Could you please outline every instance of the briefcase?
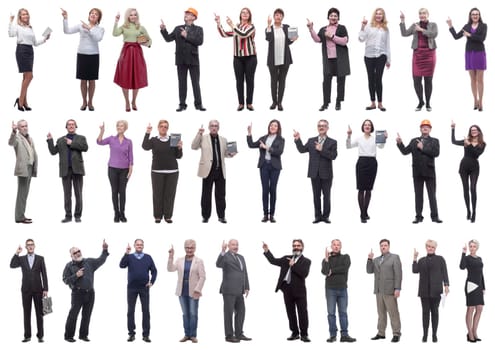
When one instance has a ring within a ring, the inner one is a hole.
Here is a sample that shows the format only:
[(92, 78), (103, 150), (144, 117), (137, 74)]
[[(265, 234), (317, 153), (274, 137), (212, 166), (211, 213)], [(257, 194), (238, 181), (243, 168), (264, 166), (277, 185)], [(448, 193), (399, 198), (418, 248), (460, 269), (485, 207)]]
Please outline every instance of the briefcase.
[(49, 314), (53, 312), (52, 305), (52, 298), (48, 296), (49, 297), (44, 297), (42, 300), (43, 311), (43, 315), (45, 315)]

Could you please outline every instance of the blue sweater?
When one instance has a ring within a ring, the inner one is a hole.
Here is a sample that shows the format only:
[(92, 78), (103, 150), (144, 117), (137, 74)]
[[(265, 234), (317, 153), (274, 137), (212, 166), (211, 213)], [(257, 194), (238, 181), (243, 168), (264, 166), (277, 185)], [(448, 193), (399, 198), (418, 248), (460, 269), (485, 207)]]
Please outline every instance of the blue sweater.
[(157, 276), (157, 270), (151, 256), (146, 253), (140, 260), (132, 253), (130, 254), (124, 254), (120, 262), (120, 268), (128, 268), (128, 288), (137, 289), (145, 287), (149, 282), (154, 284)]

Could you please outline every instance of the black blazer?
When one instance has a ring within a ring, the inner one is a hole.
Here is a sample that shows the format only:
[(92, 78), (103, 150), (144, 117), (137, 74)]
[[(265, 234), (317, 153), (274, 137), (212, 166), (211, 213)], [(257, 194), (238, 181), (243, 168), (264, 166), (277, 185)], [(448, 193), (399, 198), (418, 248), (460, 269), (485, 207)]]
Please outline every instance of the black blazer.
[(295, 140), (296, 147), (300, 153), (309, 152), (308, 178), (333, 179), (333, 174), (332, 161), (336, 159), (337, 155), (337, 141), (329, 137), (326, 138), (323, 144), (322, 152), (316, 150), (315, 145), (318, 141), (318, 137), (308, 139), (307, 143), (303, 145), (301, 139)]
[(411, 140), (407, 148), (403, 143), (397, 144), (397, 146), (402, 154), (406, 155), (412, 152), (412, 159), (413, 177), (420, 176), (432, 178), (435, 178), (435, 163), (434, 158), (438, 157), (440, 152), (439, 140), (431, 137), (423, 138), (423, 150), (417, 149), (417, 144), (422, 137), (418, 137)]
[[(281, 155), (284, 151), (285, 139), (281, 136), (277, 135), (272, 144), (269, 150), (271, 157), (271, 163), (274, 168), (280, 170), (282, 169), (281, 160)], [(247, 135), (247, 141), (249, 148), (258, 148), (260, 152), (260, 156), (258, 162), (258, 168), (261, 168), (265, 161), (266, 150), (260, 147), (260, 141), (266, 144), (266, 140), (269, 135), (265, 135), (258, 139), (258, 141), (254, 142), (251, 135)]]
[(449, 28), (449, 30), (452, 35), (456, 40), (464, 37), (463, 31), (470, 32), (472, 37), (467, 37), (465, 51), (485, 51), (484, 40), (486, 39), (487, 31), (487, 24), (483, 23), (479, 23), (479, 24), (474, 33), (471, 33), (471, 29), (471, 24), (466, 24), (460, 32), (456, 33), (453, 27)]
[(413, 262), (412, 269), (413, 273), (419, 273), (419, 281), (418, 296), (428, 298), (438, 298), (443, 292), (443, 286), (449, 286), (449, 281), (446, 263), (443, 257), (433, 254), (433, 255), (420, 258), (418, 262)]
[(24, 293), (41, 293), (48, 290), (48, 282), (46, 268), (43, 256), (35, 255), (32, 269), (30, 268), (27, 256), (28, 255), (20, 256), (16, 254), (11, 259), (10, 267), (13, 268), (21, 267), (22, 273), (22, 280), (21, 291)]
[(309, 275), (311, 260), (306, 258), (302, 254), (295, 264), (291, 267), (291, 280), (290, 284), (285, 284), (284, 279), (290, 267), (289, 264), (289, 260), (294, 256), (290, 255), (287, 255), (280, 258), (274, 258), (273, 254), (269, 250), (263, 254), (272, 265), (280, 266), (280, 272), (275, 291), (276, 292), (281, 289), (290, 288), (292, 296), (306, 297), (306, 293), (305, 278)]
[(174, 30), (170, 33), (165, 29), (160, 31), (165, 41), (170, 42), (175, 40), (176, 44), (175, 61), (175, 65), (192, 65), (199, 66), (199, 56), (198, 47), (203, 44), (203, 31), (202, 27), (192, 24), (187, 31), (187, 38), (185, 38), (181, 35), (181, 31), (185, 28), (185, 25), (181, 25), (174, 28)]
[(53, 155), (59, 154), (59, 176), (62, 177), (67, 176), (68, 172), (69, 164), (68, 160), (69, 146), (71, 150), (71, 154), (72, 170), (74, 174), (85, 175), (84, 164), (82, 153), (88, 151), (88, 145), (85, 137), (81, 135), (75, 134), (70, 146), (67, 145), (65, 137), (61, 137), (56, 141), (56, 145), (54, 145), (53, 139), (47, 139), (48, 148), (50, 153)]
[[(347, 45), (340, 45), (336, 44), (337, 66), (337, 76), (343, 76), (350, 75), (350, 68), (348, 48)], [(318, 36), (320, 39), (322, 47), (322, 56), (323, 68), (324, 74), (330, 74), (331, 72), (330, 66), (328, 61), (327, 48), (326, 42), (327, 38), (325, 34), (327, 28), (326, 26), (319, 29)], [(340, 37), (349, 37), (345, 26), (338, 24), (335, 34), (335, 36)]]
[[(268, 48), (267, 65), (270, 66), (275, 66), (274, 61), (274, 54), (275, 56), (274, 49), (275, 51), (274, 44), (275, 39), (274, 36), (274, 25), (271, 26), (271, 31), (269, 32), (265, 30), (265, 37), (269, 44)], [(288, 29), (290, 26), (286, 24), (282, 24), (285, 36), (284, 51), (284, 65), (288, 66), (293, 63), (291, 53), (289, 46), (294, 42), (288, 38)]]

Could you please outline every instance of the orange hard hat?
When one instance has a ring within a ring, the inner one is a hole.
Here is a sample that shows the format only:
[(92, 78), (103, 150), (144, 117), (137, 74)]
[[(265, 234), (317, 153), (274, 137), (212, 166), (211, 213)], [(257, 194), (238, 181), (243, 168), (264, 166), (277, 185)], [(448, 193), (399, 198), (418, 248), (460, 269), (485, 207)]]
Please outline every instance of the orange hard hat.
[(421, 122), (420, 127), (425, 126), (429, 126), (430, 128), (432, 127), (431, 122), (427, 119), (425, 119)]
[(198, 15), (198, 11), (195, 9), (191, 7), (189, 8), (186, 10), (185, 9), (185, 13), (189, 13), (193, 14), (197, 19)]

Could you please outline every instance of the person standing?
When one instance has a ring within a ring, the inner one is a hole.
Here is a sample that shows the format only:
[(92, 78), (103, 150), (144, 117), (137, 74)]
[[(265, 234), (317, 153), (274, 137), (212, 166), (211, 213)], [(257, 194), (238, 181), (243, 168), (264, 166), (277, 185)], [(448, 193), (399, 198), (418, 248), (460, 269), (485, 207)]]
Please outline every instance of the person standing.
[[(309, 152), (308, 176), (311, 180), (313, 193), (314, 211), (315, 218), (313, 222), (315, 224), (320, 222), (331, 223), (329, 219), (331, 208), (330, 193), (333, 177), (333, 172), (332, 161), (336, 159), (337, 155), (337, 141), (327, 136), (329, 126), (327, 120), (322, 119), (318, 121), (317, 127), (318, 131), (318, 136), (309, 139), (304, 146), (302, 143), (299, 132), (294, 131), (294, 139), (297, 149), (301, 153)], [(321, 210), (322, 204), (321, 196), (323, 193), (323, 211)]]
[[(483, 267), (484, 265), (482, 259), (477, 255), (477, 251), (479, 248), (479, 242), (476, 240), (469, 240), (468, 247), (464, 246), (463, 251), (461, 256), (460, 267), (461, 270), (467, 270), (467, 276), (465, 286), (466, 306), (467, 304), (466, 317), (466, 324), (468, 332), (467, 337), (467, 342), (474, 342), (481, 341), (477, 332), (481, 315), (484, 305), (485, 281), (484, 282)], [(467, 254), (468, 248), (469, 250), (469, 254)]]
[[(218, 257), (216, 262), (216, 266), (222, 269), (222, 282), (220, 288), (220, 292), (223, 296), (224, 304), (224, 322), (225, 338), (226, 342), (237, 343), (241, 341), (248, 341), (253, 340), (244, 334), (243, 329), (245, 314), (245, 307), (244, 298), (248, 296), (250, 289), (246, 263), (244, 257), (238, 253), (239, 244), (237, 240), (232, 239), (227, 243), (223, 242), (221, 252)], [(234, 326), (232, 321), (234, 316)]]
[(341, 109), (341, 102), (344, 101), (345, 91), (345, 80), (347, 75), (350, 75), (350, 68), (348, 48), (347, 46), (348, 40), (348, 35), (346, 27), (338, 23), (340, 18), (340, 11), (335, 8), (330, 8), (327, 15), (329, 23), (326, 27), (322, 27), (317, 34), (313, 27), (313, 22), (308, 20), (307, 24), (312, 38), (314, 42), (322, 44), (323, 80), (323, 104), (319, 110), (322, 111), (326, 110), (331, 101), (331, 88), (333, 75), (337, 77), (337, 97), (335, 107), (337, 111)]
[(120, 268), (128, 268), (127, 301), (128, 310), (127, 312), (128, 342), (135, 341), (135, 308), (138, 295), (142, 308), (142, 331), (143, 341), (148, 343), (152, 341), (149, 339), (150, 327), (150, 310), (149, 306), (150, 300), (150, 289), (155, 283), (157, 276), (157, 270), (151, 256), (143, 252), (145, 242), (141, 239), (135, 239), (134, 244), (135, 253), (131, 254), (131, 249), (130, 245), (127, 246), (126, 251), (119, 264)]
[(79, 332), (79, 339), (85, 342), (89, 342), (88, 333), (89, 335), (89, 325), (95, 299), (94, 282), (94, 273), (100, 266), (104, 264), (108, 256), (108, 244), (103, 240), (101, 255), (97, 258), (83, 258), (80, 248), (74, 247), (70, 248), (71, 262), (67, 263), (63, 272), (63, 282), (69, 286), (72, 291), (71, 296), (71, 307), (66, 321), (64, 337), (65, 341), (72, 343), (76, 341), (74, 338), (78, 314), (82, 310), (82, 315)]
[(177, 67), (179, 90), (179, 106), (175, 111), (180, 112), (187, 109), (186, 99), (187, 95), (187, 73), (189, 71), (194, 97), (194, 104), (196, 109), (200, 111), (206, 111), (202, 104), (201, 92), (199, 83), (200, 77), (199, 48), (203, 43), (203, 28), (194, 24), (198, 16), (198, 11), (193, 8), (188, 8), (184, 13), (184, 25), (176, 26), (172, 32), (168, 33), (165, 25), (162, 20), (160, 27), (161, 34), (166, 42), (176, 41), (175, 63)]
[(80, 80), (80, 88), (83, 103), (80, 108), (81, 112), (85, 110), (94, 111), (93, 100), (95, 89), (95, 82), (99, 76), (99, 48), (98, 43), (103, 39), (104, 33), (104, 28), (99, 26), (102, 16), (102, 11), (97, 8), (93, 8), (89, 11), (88, 20), (88, 24), (83, 21), (77, 25), (69, 27), (67, 10), (62, 9), (63, 23), (63, 30), (65, 34), (71, 34), (80, 33), (80, 38), (77, 56), (76, 71), (76, 78)]
[(443, 257), (435, 254), (437, 242), (433, 240), (427, 240), (425, 244), (427, 255), (418, 260), (418, 251), (414, 250), (414, 254), (412, 268), (412, 273), (419, 273), (419, 281), (418, 296), (421, 298), (422, 312), (423, 334), (422, 343), (427, 341), (430, 319), (432, 327), (432, 342), (438, 342), (437, 333), (439, 318), (439, 314), (438, 310), (442, 293), (446, 296), (449, 292), (449, 281), (446, 263)]
[(213, 186), (215, 184), (215, 196), (216, 210), (219, 222), (223, 223), (227, 223), (225, 216), (226, 202), (225, 198), (226, 178), (225, 157), (233, 157), (236, 153), (229, 153), (227, 149), (227, 139), (218, 134), (219, 124), (219, 120), (211, 120), (208, 126), (209, 134), (203, 135), (204, 129), (202, 125), (192, 142), (192, 150), (201, 149), (201, 156), (198, 169), (198, 176), (202, 178), (202, 191), (201, 204), (203, 223), (207, 223), (211, 215), (211, 197)]
[(8, 144), (13, 147), (16, 155), (16, 161), (14, 173), (18, 180), (18, 184), (15, 211), (15, 222), (18, 223), (28, 224), (32, 223), (32, 219), (25, 217), (26, 204), (30, 186), (31, 178), (37, 176), (38, 158), (34, 143), (28, 131), (28, 124), (26, 120), (21, 119), (16, 123), (12, 122), (12, 131), (9, 139)]
[(397, 300), (400, 296), (402, 279), (402, 267), (399, 255), (390, 253), (390, 241), (387, 239), (383, 239), (379, 242), (380, 246), (381, 255), (375, 258), (372, 249), (369, 253), (366, 268), (367, 274), (374, 274), (374, 292), (376, 299), (378, 318), (378, 333), (370, 340), (378, 340), (386, 338), (385, 334), (387, 323), (387, 312), (389, 317), (393, 333), (393, 337), (391, 341), (395, 343), (400, 341), (401, 331), (401, 323)]
[(456, 124), (452, 121), (451, 128), (451, 140), (454, 145), (463, 146), (464, 148), (464, 155), (460, 163), (459, 169), (459, 173), (462, 182), (465, 205), (467, 210), (467, 219), (474, 223), (476, 219), (477, 191), (477, 185), (480, 169), (478, 159), (480, 155), (484, 152), (486, 144), (484, 140), (483, 133), (478, 125), (471, 125), (469, 129), (468, 136), (461, 140), (455, 140), (455, 128)]
[(169, 253), (167, 268), (169, 272), (177, 271), (178, 277), (176, 292), (182, 309), (183, 317), (184, 336), (179, 342), (185, 342), (189, 340), (194, 343), (198, 343), (197, 334), (199, 300), (202, 295), (202, 289), (206, 279), (206, 275), (203, 260), (195, 256), (196, 247), (196, 243), (193, 239), (188, 239), (184, 242), (185, 256), (181, 257), (174, 261), (174, 250), (173, 246), (170, 248)]
[(426, 119), (421, 122), (420, 126), (421, 136), (411, 139), (409, 145), (405, 147), (399, 134), (397, 134), (396, 142), (400, 152), (404, 155), (412, 154), (413, 182), (414, 182), (415, 202), (416, 216), (412, 223), (414, 224), (421, 223), (424, 219), (422, 215), (423, 207), (423, 196), (424, 186), (426, 185), (429, 201), (432, 222), (439, 223), (443, 221), (439, 219), (436, 196), (436, 183), (435, 158), (439, 156), (440, 150), (439, 140), (430, 136), (432, 126), (429, 120)]
[[(438, 29), (436, 23), (429, 21), (429, 12), (425, 7), (419, 10), (419, 22), (414, 23), (406, 30), (405, 17), (402, 11), (400, 17), (400, 25), (401, 35), (404, 37), (413, 35), (412, 47), (413, 51), (412, 69), (414, 86), (417, 97), (419, 102), (415, 110), (420, 112), (426, 101), (426, 111), (432, 111), (430, 102), (432, 91), (432, 80), (436, 63), (436, 49), (437, 47), (435, 39), (438, 34)], [(423, 99), (423, 88), (422, 81), (424, 78), (424, 89), (425, 99)]]
[(125, 215), (126, 193), (126, 189), (127, 183), (131, 176), (133, 169), (133, 147), (132, 140), (126, 138), (124, 134), (127, 130), (129, 123), (125, 120), (120, 120), (116, 122), (117, 135), (104, 138), (105, 126), (103, 122), (100, 128), (100, 134), (98, 135), (97, 142), (98, 145), (109, 145), (110, 149), (110, 158), (108, 164), (108, 177), (111, 185), (112, 195), (112, 200), (114, 212), (114, 222), (128, 222)]
[(284, 150), (285, 140), (281, 134), (281, 125), (279, 121), (275, 119), (269, 122), (268, 129), (268, 133), (254, 142), (252, 136), (252, 123), (248, 127), (247, 143), (249, 148), (258, 148), (260, 153), (258, 164), (262, 185), (263, 217), (261, 221), (275, 223), (276, 221), (274, 217), (276, 200), (276, 196), (278, 180), (282, 168), (281, 161), (281, 156)]
[(37, 336), (38, 342), (43, 343), (44, 332), (43, 321), (43, 307), (42, 298), (48, 297), (48, 280), (44, 257), (39, 255), (35, 254), (35, 242), (31, 239), (27, 239), (25, 243), (27, 254), (23, 256), (19, 256), (23, 249), (19, 246), (11, 260), (10, 265), (11, 269), (20, 267), (22, 272), (22, 282), (21, 289), (24, 314), (24, 336), (23, 343), (31, 341), (31, 315), (32, 305), (34, 302), (37, 326)]
[(85, 174), (84, 163), (82, 153), (88, 151), (88, 145), (85, 137), (76, 133), (77, 127), (77, 122), (73, 119), (69, 119), (66, 123), (67, 134), (57, 139), (56, 144), (54, 144), (51, 132), (47, 136), (47, 141), (49, 152), (53, 155), (59, 154), (59, 175), (62, 179), (64, 194), (64, 198), (65, 218), (61, 220), (63, 224), (72, 221), (72, 186), (74, 189), (74, 193), (76, 202), (74, 214), (75, 222), (77, 223), (81, 222), (81, 218), (83, 205), (82, 199), (83, 177)]
[(304, 342), (310, 342), (308, 335), (308, 328), (309, 324), (307, 308), (307, 295), (305, 282), (310, 270), (311, 260), (303, 256), (304, 244), (301, 239), (294, 239), (292, 242), (292, 255), (286, 255), (280, 258), (275, 258), (269, 249), (268, 245), (263, 242), (264, 255), (271, 264), (281, 267), (275, 291), (282, 290), (290, 329), (292, 333), (286, 340), (292, 341), (299, 339)]
[(325, 257), (322, 262), (322, 267), (321, 271), (325, 278), (325, 292), (327, 304), (328, 319), (330, 338), (326, 341), (330, 343), (337, 341), (337, 335), (336, 310), (338, 307), (338, 311), (341, 333), (340, 342), (354, 342), (357, 340), (348, 334), (348, 317), (347, 313), (348, 299), (347, 287), (348, 274), (351, 263), (351, 260), (348, 254), (341, 254), (342, 242), (338, 239), (331, 240), (331, 249), (325, 248)]

